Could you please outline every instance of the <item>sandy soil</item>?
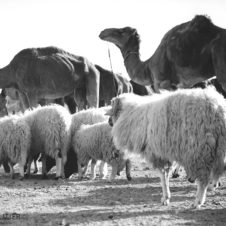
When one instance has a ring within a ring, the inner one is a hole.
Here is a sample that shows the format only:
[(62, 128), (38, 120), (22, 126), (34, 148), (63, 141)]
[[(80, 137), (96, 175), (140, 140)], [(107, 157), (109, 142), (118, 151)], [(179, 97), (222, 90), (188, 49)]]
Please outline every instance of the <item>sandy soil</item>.
[(171, 189), (172, 197), (170, 206), (163, 206), (160, 204), (161, 190), (159, 179), (156, 174), (145, 162), (137, 159), (133, 161), (132, 173), (133, 181), (127, 182), (124, 172), (112, 182), (97, 179), (93, 181), (87, 179), (83, 181), (78, 181), (77, 175), (73, 175), (69, 180), (61, 180), (57, 181), (53, 180), (54, 175), (50, 174), (48, 180), (42, 180), (40, 174), (31, 176), (31, 178), (23, 181), (17, 179), (11, 180), (8, 175), (4, 174), (2, 167), (0, 170), (0, 224), (5, 225), (99, 225), (103, 226), (120, 225), (203, 225), (226, 225), (226, 174), (222, 179), (222, 186), (215, 192), (209, 191), (207, 195), (207, 200), (204, 206), (198, 210), (191, 209), (196, 190), (196, 185), (188, 183), (183, 171), (181, 178), (171, 179)]

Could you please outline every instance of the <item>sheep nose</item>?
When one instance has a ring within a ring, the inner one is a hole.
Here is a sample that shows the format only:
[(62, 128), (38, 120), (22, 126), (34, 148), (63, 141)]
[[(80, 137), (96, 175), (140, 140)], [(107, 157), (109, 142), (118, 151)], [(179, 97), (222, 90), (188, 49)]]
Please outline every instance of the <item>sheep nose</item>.
[(113, 126), (113, 122), (111, 116), (108, 121), (108, 122), (110, 126)]

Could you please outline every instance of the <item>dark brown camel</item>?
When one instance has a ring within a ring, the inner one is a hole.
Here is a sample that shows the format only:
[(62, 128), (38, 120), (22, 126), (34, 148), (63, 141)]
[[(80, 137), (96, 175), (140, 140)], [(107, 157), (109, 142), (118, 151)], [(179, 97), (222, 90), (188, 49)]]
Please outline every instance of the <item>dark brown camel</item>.
[(225, 91), (226, 91), (226, 30), (215, 25), (211, 21), (207, 16), (197, 15), (190, 21), (186, 22), (174, 27), (166, 33), (157, 49), (149, 59), (143, 62), (141, 61), (139, 53), (140, 39), (136, 29), (129, 27), (119, 29), (115, 28), (106, 29), (101, 32), (99, 36), (102, 40), (108, 41), (114, 43), (121, 51), (127, 71), (131, 79), (135, 82), (142, 85), (149, 85), (153, 86), (155, 92), (159, 92), (159, 89), (174, 89), (178, 87), (186, 88), (191, 87), (195, 84), (211, 77), (215, 75)]
[(22, 101), (24, 105), (24, 108), (33, 107), (42, 99), (54, 99), (63, 97), (73, 93), (76, 99), (78, 93), (80, 94), (82, 88), (83, 94), (87, 100), (88, 106), (93, 107), (98, 107), (99, 101), (99, 74), (94, 65), (85, 58), (80, 56), (76, 56), (56, 47), (47, 47), (45, 48), (33, 48), (25, 49), (19, 52), (6, 67), (0, 69), (0, 88), (14, 87), (20, 91)]
[(99, 91), (100, 106), (109, 105), (110, 105), (111, 101), (112, 98), (122, 93), (132, 92), (132, 87), (128, 79), (117, 73), (114, 73), (98, 65), (95, 65), (96, 69), (99, 71), (100, 75), (100, 93)]
[(154, 92), (153, 91), (151, 87), (149, 86), (143, 86), (134, 82), (133, 80), (130, 80), (130, 82), (133, 88), (133, 93), (134, 93), (141, 96), (150, 95)]

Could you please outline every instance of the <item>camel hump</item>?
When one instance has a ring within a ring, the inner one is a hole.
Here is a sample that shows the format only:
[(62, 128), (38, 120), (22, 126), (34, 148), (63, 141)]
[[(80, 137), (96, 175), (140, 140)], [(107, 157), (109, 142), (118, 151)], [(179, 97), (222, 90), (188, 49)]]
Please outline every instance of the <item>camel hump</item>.
[(192, 66), (194, 67), (200, 64), (201, 59), (204, 59), (203, 55), (207, 55), (210, 50), (209, 45), (212, 40), (216, 37), (218, 32), (220, 28), (219, 28), (212, 23), (210, 19), (206, 16), (201, 15), (197, 15), (191, 21), (182, 24), (172, 29), (172, 33), (169, 33), (168, 40), (168, 52), (169, 58), (175, 62), (178, 66), (185, 67)]

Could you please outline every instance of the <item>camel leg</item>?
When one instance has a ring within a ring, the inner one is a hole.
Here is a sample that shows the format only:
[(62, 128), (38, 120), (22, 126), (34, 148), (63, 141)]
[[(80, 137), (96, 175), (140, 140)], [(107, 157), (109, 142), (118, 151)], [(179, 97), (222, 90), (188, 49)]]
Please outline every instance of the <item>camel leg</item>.
[(89, 107), (94, 107), (98, 108), (99, 106), (99, 89), (100, 77), (99, 73), (96, 69), (92, 69), (94, 70), (89, 72), (91, 73), (87, 76), (86, 82), (87, 80), (86, 87), (86, 96)]
[(158, 169), (158, 170), (160, 177), (162, 189), (163, 194), (161, 200), (162, 204), (165, 205), (169, 205), (170, 201), (171, 193), (170, 195), (169, 182), (169, 169)]

